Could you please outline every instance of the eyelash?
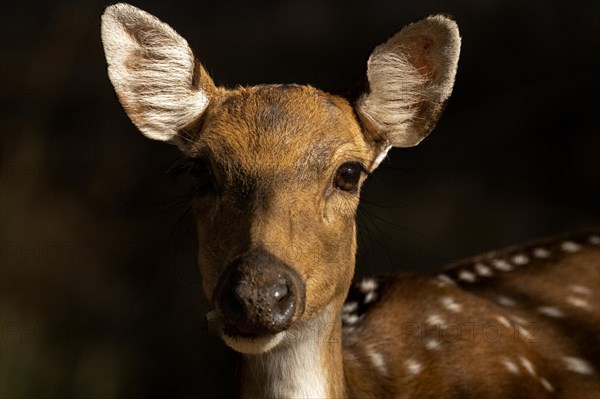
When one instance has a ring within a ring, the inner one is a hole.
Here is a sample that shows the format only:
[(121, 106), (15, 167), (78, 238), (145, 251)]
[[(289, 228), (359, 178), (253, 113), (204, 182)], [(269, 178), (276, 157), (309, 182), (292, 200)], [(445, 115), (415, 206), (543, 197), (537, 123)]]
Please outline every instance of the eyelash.
[(369, 175), (369, 173), (361, 163), (356, 161), (352, 161), (350, 162), (346, 162), (339, 166), (333, 178), (332, 183), (334, 188), (341, 191), (352, 192), (357, 192), (361, 176), (363, 174)]

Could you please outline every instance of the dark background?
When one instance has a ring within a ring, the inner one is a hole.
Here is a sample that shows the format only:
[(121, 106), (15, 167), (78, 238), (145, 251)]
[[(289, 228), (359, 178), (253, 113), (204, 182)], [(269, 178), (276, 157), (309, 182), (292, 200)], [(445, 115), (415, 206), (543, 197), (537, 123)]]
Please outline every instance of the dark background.
[[(207, 328), (203, 316), (209, 308), (202, 294), (195, 259), (194, 230), (185, 212), (188, 181), (165, 176), (166, 167), (179, 156), (175, 147), (145, 139), (125, 117), (108, 80), (99, 34), (99, 20), (105, 1), (48, 2), (3, 5), (1, 82), (2, 88), (0, 208), (1, 224), (1, 295), (0, 398), (228, 397), (232, 391), (231, 354)], [(284, 82), (308, 83), (330, 92), (343, 92), (358, 77), (372, 48), (409, 22), (439, 11), (454, 15), (462, 32), (463, 44), (455, 91), (443, 118), (432, 135), (415, 149), (395, 149), (365, 187), (359, 217), (358, 275), (398, 271), (428, 271), (465, 256), (534, 238), (598, 225), (600, 197), (599, 133), (600, 1), (324, 1), (243, 2), (223, 1), (134, 1), (136, 5), (160, 17), (186, 37), (218, 84), (229, 86)]]

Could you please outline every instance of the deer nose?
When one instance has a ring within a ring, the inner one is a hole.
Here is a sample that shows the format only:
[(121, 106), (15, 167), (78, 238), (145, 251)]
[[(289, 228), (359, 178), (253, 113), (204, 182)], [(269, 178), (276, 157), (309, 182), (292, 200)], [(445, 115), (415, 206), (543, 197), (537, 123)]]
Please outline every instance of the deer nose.
[(270, 282), (266, 281), (259, 286), (243, 280), (234, 282), (230, 285), (231, 293), (226, 293), (227, 297), (222, 304), (223, 315), (226, 320), (235, 321), (236, 327), (244, 333), (253, 334), (275, 333), (281, 331), (287, 327), (295, 312), (296, 306), (295, 296), (292, 290), (288, 288), (289, 280), (279, 276), (276, 280)]
[(303, 312), (305, 291), (303, 281), (297, 272), (266, 251), (261, 249), (251, 252), (232, 263), (228, 268), (217, 287), (215, 302), (221, 313), (223, 318), (225, 333), (236, 335), (258, 336), (277, 333), (289, 327), (294, 316)]

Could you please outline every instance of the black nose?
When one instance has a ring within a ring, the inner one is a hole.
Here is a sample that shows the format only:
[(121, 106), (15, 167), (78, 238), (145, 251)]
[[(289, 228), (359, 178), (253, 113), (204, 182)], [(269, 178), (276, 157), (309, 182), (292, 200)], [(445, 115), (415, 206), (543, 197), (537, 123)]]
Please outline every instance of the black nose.
[(294, 315), (303, 312), (305, 291), (303, 282), (297, 272), (263, 249), (257, 249), (248, 253), (231, 264), (223, 275), (215, 293), (215, 302), (222, 314), (226, 333), (237, 335), (263, 335), (277, 333), (289, 327)]

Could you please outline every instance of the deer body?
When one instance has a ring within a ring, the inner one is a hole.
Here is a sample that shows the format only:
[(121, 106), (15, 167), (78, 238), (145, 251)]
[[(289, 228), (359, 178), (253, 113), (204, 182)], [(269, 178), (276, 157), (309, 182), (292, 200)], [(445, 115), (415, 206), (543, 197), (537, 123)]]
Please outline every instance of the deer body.
[[(587, 397), (598, 388), (598, 254), (597, 235), (577, 239), (560, 250), (552, 246), (544, 249), (548, 256), (507, 252), (508, 257), (483, 258), (432, 277), (400, 277), (385, 281), (368, 280), (351, 289), (356, 249), (355, 216), (361, 185), (392, 147), (415, 146), (432, 130), (450, 94), (458, 62), (460, 39), (455, 22), (444, 16), (433, 16), (409, 25), (374, 50), (368, 61), (364, 90), (347, 99), (304, 85), (264, 85), (231, 89), (216, 87), (183, 38), (160, 20), (126, 3), (108, 7), (102, 18), (102, 37), (111, 81), (128, 116), (147, 137), (177, 144), (187, 159), (188, 170), (197, 182), (193, 208), (196, 221), (203, 288), (214, 307), (214, 317), (225, 343), (243, 356), (239, 394), (243, 397), (289, 398), (312, 397), (450, 397)], [(555, 293), (569, 279), (572, 293), (564, 304)], [(532, 334), (526, 320), (540, 324), (539, 341), (527, 342)], [(460, 339), (448, 339), (450, 326), (459, 324)], [(573, 325), (579, 329), (574, 337), (567, 329)], [(472, 332), (464, 340), (466, 325)]]
[(480, 256), (457, 264), (431, 277), (409, 276), (386, 279), (361, 281), (351, 291), (344, 314), (344, 373), (359, 384), (353, 384), (349, 397), (399, 397), (438, 398), (442, 397), (505, 398), (575, 398), (598, 397), (600, 383), (597, 372), (600, 366), (600, 291), (600, 236), (596, 234), (581, 234), (508, 249)]

